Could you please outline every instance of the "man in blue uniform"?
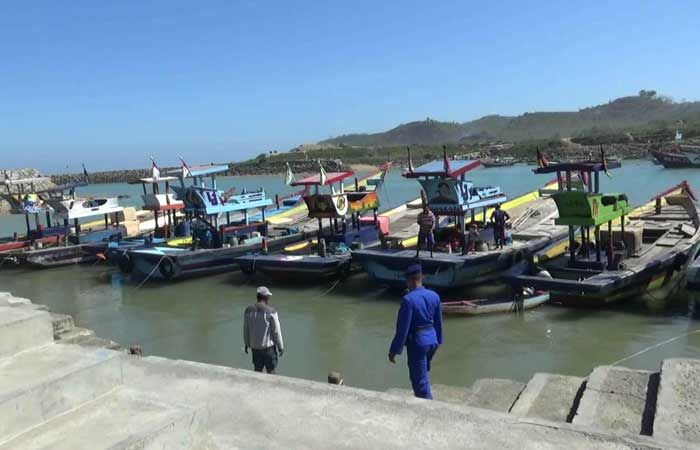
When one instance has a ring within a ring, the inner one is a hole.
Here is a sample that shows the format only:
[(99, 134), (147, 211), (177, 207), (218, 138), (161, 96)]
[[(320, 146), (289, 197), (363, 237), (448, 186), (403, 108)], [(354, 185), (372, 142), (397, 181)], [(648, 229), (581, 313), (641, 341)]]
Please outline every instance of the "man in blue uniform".
[(405, 344), (407, 351), (407, 356), (410, 378), (415, 396), (421, 398), (432, 399), (429, 375), (431, 361), (438, 348), (442, 343), (442, 318), (440, 298), (436, 292), (425, 288), (422, 284), (422, 269), (419, 263), (411, 266), (406, 271), (407, 283), (409, 292), (403, 297), (397, 318), (396, 333), (391, 345), (388, 356), (390, 363), (395, 363), (395, 356), (400, 355)]

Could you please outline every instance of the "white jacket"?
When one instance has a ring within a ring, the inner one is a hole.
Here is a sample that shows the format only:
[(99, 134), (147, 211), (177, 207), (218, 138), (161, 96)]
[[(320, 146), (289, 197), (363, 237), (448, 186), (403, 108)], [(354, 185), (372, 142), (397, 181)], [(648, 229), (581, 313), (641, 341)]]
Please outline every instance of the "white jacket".
[(262, 302), (259, 302), (246, 308), (244, 315), (244, 323), (243, 334), (245, 346), (258, 350), (275, 346), (279, 352), (283, 350), (283, 341), (280, 323), (277, 312), (274, 308)]

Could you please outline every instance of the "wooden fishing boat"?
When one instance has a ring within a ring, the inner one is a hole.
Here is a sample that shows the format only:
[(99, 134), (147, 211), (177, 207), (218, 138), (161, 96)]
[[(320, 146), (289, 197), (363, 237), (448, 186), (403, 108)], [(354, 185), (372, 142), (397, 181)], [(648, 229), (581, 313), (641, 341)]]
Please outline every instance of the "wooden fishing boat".
[(549, 301), (550, 297), (549, 292), (537, 292), (530, 296), (514, 298), (515, 299), (484, 299), (472, 300), (448, 301), (441, 304), (443, 314), (448, 315), (465, 315), (470, 316), (497, 313), (516, 313), (525, 310), (532, 309)]
[[(182, 161), (182, 170), (178, 172), (180, 181), (179, 186), (173, 186), (178, 198), (184, 202), (185, 223), (191, 228), (193, 237), (192, 246), (188, 248), (177, 247), (166, 244), (128, 250), (121, 255), (120, 269), (137, 279), (160, 280), (172, 280), (221, 272), (235, 267), (235, 257), (260, 248), (264, 242), (272, 248), (281, 247), (304, 238), (301, 234), (290, 228), (270, 229), (265, 219), (265, 209), (272, 204), (272, 200), (267, 198), (263, 189), (227, 196), (217, 188), (216, 179), (217, 175), (228, 171), (228, 165), (189, 167)], [(260, 211), (263, 221), (251, 220), (249, 211)], [(185, 184), (188, 179), (194, 180), (192, 185)]]
[(512, 166), (517, 163), (516, 159), (512, 157), (504, 157), (500, 158), (499, 157), (495, 158), (484, 158), (480, 160), (483, 167), (487, 168), (491, 168)]
[[(385, 285), (402, 286), (405, 282), (404, 272), (409, 265), (419, 262), (423, 266), (424, 283), (434, 288), (445, 289), (469, 286), (495, 279), (503, 272), (533, 253), (555, 247), (566, 237), (566, 229), (553, 225), (557, 207), (552, 200), (535, 193), (526, 194), (509, 203), (505, 195), (495, 186), (478, 187), (465, 179), (465, 174), (480, 164), (478, 160), (463, 160), (449, 161), (445, 152), (442, 161), (434, 161), (404, 174), (406, 178), (419, 179), (427, 198), (426, 203), (438, 219), (444, 217), (435, 233), (436, 246), (432, 256), (425, 250), (418, 255), (409, 247), (416, 244), (418, 227), (415, 216), (410, 217), (409, 231), (402, 234), (398, 247), (391, 235), (386, 238), (388, 244), (385, 248), (353, 250), (353, 259), (363, 266), (372, 281)], [(500, 248), (488, 246), (494, 242), (494, 229), (486, 223), (495, 204), (502, 204), (512, 219), (511, 243)], [(479, 251), (469, 252), (466, 246), (466, 226), (476, 223), (480, 229), (480, 240)], [(451, 226), (445, 226), (445, 222), (451, 222)]]
[(181, 212), (185, 207), (184, 202), (178, 199), (169, 184), (180, 179), (172, 176), (161, 176), (160, 169), (152, 159), (151, 176), (139, 179), (129, 184), (141, 184), (143, 192), (141, 196), (143, 203), (143, 212), (148, 212), (150, 217), (148, 220), (135, 220), (125, 224), (128, 236), (108, 241), (104, 241), (87, 246), (86, 250), (91, 252), (113, 264), (120, 264), (122, 258), (128, 250), (148, 247), (149, 245), (162, 244), (174, 236), (178, 220), (182, 218)]
[[(287, 247), (285, 253), (249, 254), (235, 259), (243, 272), (250, 275), (258, 273), (277, 279), (309, 280), (348, 275), (353, 269), (350, 250), (354, 247), (369, 247), (380, 244), (380, 233), (388, 233), (388, 218), (379, 218), (376, 213), (380, 205), (378, 191), (390, 166), (386, 164), (377, 175), (369, 176), (361, 185), (358, 179), (353, 188), (345, 189), (343, 182), (353, 176), (353, 172), (326, 173), (322, 166), (318, 175), (308, 177), (291, 184), (313, 188), (313, 192), (303, 196), (307, 207), (309, 220), (318, 222), (317, 238), (315, 243), (302, 243)], [(362, 217), (363, 213), (373, 212), (370, 217)], [(324, 227), (324, 219), (328, 219), (328, 226)], [(327, 188), (328, 192), (324, 192), (321, 188)]]
[(657, 162), (667, 168), (696, 168), (700, 167), (700, 146), (684, 145), (679, 144), (670, 149), (656, 150), (651, 152), (651, 153)]
[[(541, 167), (535, 173), (558, 173), (560, 179), (563, 172), (568, 180), (573, 172), (585, 173), (590, 182), (586, 191), (572, 189), (560, 182), (560, 192), (553, 195), (559, 211), (557, 223), (569, 227), (568, 255), (551, 258), (537, 253), (528, 272), (508, 278), (517, 287), (523, 285), (550, 291), (552, 301), (580, 305), (595, 305), (612, 303), (631, 298), (659, 302), (678, 289), (688, 266), (696, 259), (700, 250), (700, 219), (695, 202), (696, 198), (689, 184), (685, 181), (657, 195), (647, 204), (632, 210), (624, 194), (604, 194), (599, 192), (599, 172), (618, 167), (607, 163), (603, 154), (600, 162), (566, 163)], [(531, 271), (545, 268), (554, 278), (546, 279), (532, 275)], [(576, 239), (575, 227), (580, 231), (580, 238)], [(591, 238), (591, 227), (595, 232)], [(600, 229), (607, 224), (607, 230)]]

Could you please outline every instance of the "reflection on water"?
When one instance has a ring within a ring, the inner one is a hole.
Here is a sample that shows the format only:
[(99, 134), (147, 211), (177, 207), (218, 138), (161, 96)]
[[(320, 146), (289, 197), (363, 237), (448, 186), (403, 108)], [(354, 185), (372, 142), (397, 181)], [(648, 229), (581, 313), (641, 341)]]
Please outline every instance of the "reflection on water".
[[(99, 264), (94, 266), (67, 267), (44, 271), (0, 270), (0, 289), (47, 305), (54, 311), (73, 315), (78, 325), (96, 330), (98, 335), (127, 345), (140, 343), (146, 353), (251, 369), (250, 357), (242, 352), (242, 315), (246, 306), (254, 301), (256, 285), (241, 274), (232, 273), (170, 284), (147, 284), (139, 289), (121, 275)], [(500, 315), (471, 318), (447, 318), (445, 328), (445, 344), (435, 357), (432, 376), (435, 382), (463, 386), (480, 377), (509, 377), (526, 381), (536, 372), (555, 372), (586, 376), (595, 365), (610, 363), (672, 337), (700, 328), (700, 321), (689, 318), (686, 298), (678, 298), (672, 307), (654, 314), (633, 303), (622, 308), (591, 310), (546, 306), (517, 315)], [(330, 370), (341, 371), (347, 384), (374, 389), (409, 385), (403, 357), (398, 365), (388, 363), (386, 356), (393, 331), (400, 293), (372, 286), (362, 274), (334, 286), (330, 281), (317, 286), (268, 284), (273, 292), (272, 303), (279, 310), (287, 348), (278, 370), (281, 374), (323, 381)], [(646, 162), (627, 164), (604, 184), (611, 190), (628, 192), (633, 202), (640, 203), (665, 188), (692, 175), (679, 171), (665, 171)], [(507, 168), (474, 171), (472, 178), (478, 183), (501, 184), (508, 193), (521, 193), (540, 185), (547, 180), (531, 175), (529, 167), (518, 165)], [(629, 367), (655, 369), (664, 357), (700, 357), (700, 333), (676, 340), (625, 362)], [(392, 205), (417, 197), (417, 183), (403, 179), (394, 171), (388, 181), (383, 205)], [(225, 179), (220, 186), (225, 189), (243, 179), (250, 188), (262, 184), (271, 192), (284, 187), (278, 177), (245, 177)], [(139, 187), (118, 184), (86, 187), (88, 193), (117, 195)], [(1, 218), (0, 229), (6, 235), (16, 222), (22, 230), (23, 218)], [(493, 285), (468, 295), (495, 295), (503, 289)], [(138, 204), (138, 191), (129, 199)]]

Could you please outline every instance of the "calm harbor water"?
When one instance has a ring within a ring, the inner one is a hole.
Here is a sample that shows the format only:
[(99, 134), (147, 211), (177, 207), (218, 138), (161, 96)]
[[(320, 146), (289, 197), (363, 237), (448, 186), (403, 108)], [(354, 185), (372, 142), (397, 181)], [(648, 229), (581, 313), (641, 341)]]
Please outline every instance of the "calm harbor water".
[[(73, 315), (77, 323), (126, 346), (140, 343), (146, 353), (251, 369), (250, 358), (242, 350), (242, 312), (254, 299), (256, 283), (237, 272), (170, 284), (147, 284), (140, 289), (119, 273), (101, 265), (59, 268), (45, 271), (0, 270), (0, 289), (47, 305), (54, 311)], [(689, 317), (686, 297), (679, 296), (664, 310), (648, 311), (645, 306), (632, 303), (615, 309), (587, 310), (547, 306), (520, 314), (446, 320), (445, 343), (434, 360), (433, 382), (464, 386), (481, 377), (505, 377), (526, 380), (540, 370), (586, 376), (595, 365), (611, 363), (645, 348), (700, 327), (700, 322)], [(397, 386), (409, 387), (404, 357), (395, 366), (385, 359), (393, 332), (399, 294), (370, 285), (363, 274), (337, 284), (328, 282), (318, 285), (281, 285), (266, 281), (273, 292), (272, 301), (279, 311), (287, 347), (279, 369), (280, 374), (323, 381), (330, 370), (342, 371), (349, 385), (381, 390)], [(636, 204), (684, 179), (700, 185), (700, 173), (690, 170), (668, 171), (644, 161), (624, 163), (624, 167), (614, 172), (613, 179), (602, 179), (606, 191), (625, 191)], [(532, 175), (528, 166), (519, 165), (507, 168), (476, 170), (471, 178), (476, 182), (499, 184), (512, 196), (538, 187), (548, 180)], [(700, 357), (700, 335), (694, 334), (653, 349), (624, 363), (632, 368), (656, 368), (663, 358), (685, 356)], [(394, 171), (389, 179), (383, 205), (393, 205), (417, 197), (417, 182), (404, 180)], [(222, 179), (220, 188), (264, 186), (269, 193), (288, 192), (280, 177), (242, 177)], [(112, 184), (83, 187), (84, 195), (131, 195), (123, 204), (139, 205), (139, 186)], [(23, 229), (23, 217), (0, 217), (0, 234)], [(496, 295), (501, 288), (494, 286), (461, 295)]]

